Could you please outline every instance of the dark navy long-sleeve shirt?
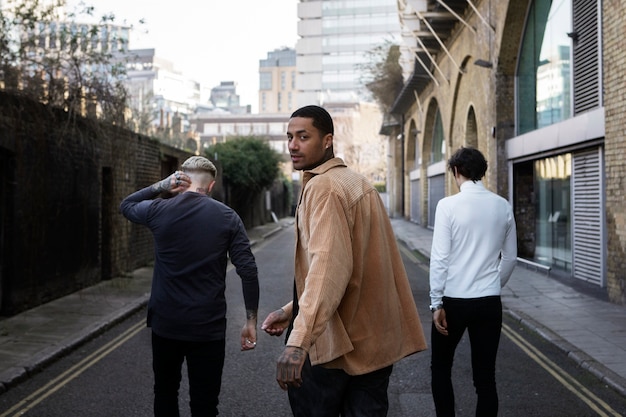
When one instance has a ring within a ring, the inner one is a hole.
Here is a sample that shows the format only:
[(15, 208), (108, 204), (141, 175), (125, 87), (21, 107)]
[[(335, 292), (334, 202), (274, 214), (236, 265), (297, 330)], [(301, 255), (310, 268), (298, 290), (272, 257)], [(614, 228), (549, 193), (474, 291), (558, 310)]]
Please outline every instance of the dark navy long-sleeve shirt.
[(235, 211), (223, 204), (205, 195), (193, 192), (186, 192), (168, 199), (154, 198), (158, 195), (150, 186), (128, 196), (121, 202), (120, 211), (130, 221), (147, 226), (154, 236), (155, 258), (151, 295), (148, 306), (148, 324), (158, 336), (179, 340), (202, 341), (225, 339), (226, 319), (225, 278), (229, 256), (241, 279), (245, 306), (249, 310), (258, 310), (259, 288), (257, 267), (243, 223)]

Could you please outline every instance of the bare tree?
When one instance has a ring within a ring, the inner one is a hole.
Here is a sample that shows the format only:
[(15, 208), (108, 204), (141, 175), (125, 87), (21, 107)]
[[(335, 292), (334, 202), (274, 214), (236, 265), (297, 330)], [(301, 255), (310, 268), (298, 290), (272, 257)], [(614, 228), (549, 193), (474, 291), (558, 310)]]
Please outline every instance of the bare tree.
[(383, 43), (375, 47), (367, 53), (368, 59), (365, 64), (359, 65), (362, 72), (362, 80), (382, 110), (385, 114), (389, 112), (396, 98), (403, 86), (402, 68), (399, 63), (400, 53), (399, 46), (388, 40)]
[(66, 1), (44, 2), (37, 0), (9, 0), (4, 8), (0, 9), (0, 89), (30, 97), (46, 104), (62, 108), (72, 115), (95, 117), (117, 125), (124, 125), (127, 106), (127, 92), (123, 83), (126, 72), (125, 61), (128, 54), (128, 38), (132, 26), (115, 25), (115, 15), (108, 14), (101, 17), (97, 23), (84, 23), (79, 20), (93, 21), (94, 7), (82, 4), (80, 9), (68, 13)]

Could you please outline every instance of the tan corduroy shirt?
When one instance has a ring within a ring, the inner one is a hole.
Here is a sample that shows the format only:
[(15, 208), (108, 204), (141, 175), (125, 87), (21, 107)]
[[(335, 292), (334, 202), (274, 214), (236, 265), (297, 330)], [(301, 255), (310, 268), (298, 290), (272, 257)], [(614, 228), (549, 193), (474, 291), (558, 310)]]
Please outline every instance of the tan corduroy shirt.
[[(386, 210), (378, 193), (364, 177), (347, 168), (341, 158), (333, 158), (313, 170), (304, 172), (303, 187), (296, 215), (295, 277), (299, 303), (299, 312), (286, 345), (300, 347), (308, 351), (312, 365), (322, 364), (330, 368), (339, 368), (352, 375), (366, 374), (392, 364), (404, 357), (427, 348), (426, 342), (409, 283)], [(292, 302), (282, 308), (291, 315)]]

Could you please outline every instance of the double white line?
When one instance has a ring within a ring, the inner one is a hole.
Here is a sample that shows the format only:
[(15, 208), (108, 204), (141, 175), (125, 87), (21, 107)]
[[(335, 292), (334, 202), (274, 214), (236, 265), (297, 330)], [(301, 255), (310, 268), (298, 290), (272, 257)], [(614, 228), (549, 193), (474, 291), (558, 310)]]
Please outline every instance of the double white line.
[(28, 396), (0, 415), (0, 417), (17, 416), (23, 415), (31, 409), (67, 384), (95, 364), (133, 337), (146, 327), (144, 319), (139, 322), (118, 336), (92, 353), (70, 368)]
[(503, 334), (507, 337), (528, 355), (533, 360), (543, 368), (550, 374), (560, 383), (589, 406), (598, 416), (605, 417), (622, 417), (622, 415), (615, 411), (605, 402), (590, 391), (573, 377), (548, 358), (526, 340), (507, 325), (503, 323)]

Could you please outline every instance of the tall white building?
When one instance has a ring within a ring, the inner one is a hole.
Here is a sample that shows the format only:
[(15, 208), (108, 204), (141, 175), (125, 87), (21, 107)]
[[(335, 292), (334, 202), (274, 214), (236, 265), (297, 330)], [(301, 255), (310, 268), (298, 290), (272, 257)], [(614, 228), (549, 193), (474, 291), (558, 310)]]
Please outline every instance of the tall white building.
[(299, 24), (298, 29), (299, 39), (296, 46), (296, 55), (298, 101), (299, 105), (347, 102), (371, 101), (369, 94), (363, 83), (362, 73), (359, 66), (369, 61), (368, 52), (388, 41), (400, 42), (400, 25), (396, 0), (300, 0), (298, 7)]
[(148, 133), (152, 130), (173, 129), (178, 133), (187, 132), (189, 115), (193, 113), (197, 105), (200, 101), (201, 91), (200, 83), (187, 77), (175, 68), (172, 62), (158, 57), (155, 53), (155, 49), (136, 49), (129, 52), (128, 57), (126, 86), (129, 92), (129, 99), (131, 110), (135, 113), (133, 119), (146, 125), (134, 127), (144, 133)]

